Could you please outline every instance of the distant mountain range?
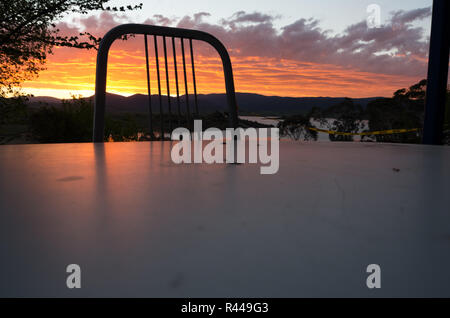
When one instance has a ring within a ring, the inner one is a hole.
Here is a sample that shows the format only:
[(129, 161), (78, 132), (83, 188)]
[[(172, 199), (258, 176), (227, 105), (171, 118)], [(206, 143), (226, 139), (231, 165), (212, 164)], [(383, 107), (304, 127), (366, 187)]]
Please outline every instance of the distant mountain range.
[[(269, 96), (247, 93), (236, 93), (237, 101), (240, 114), (280, 115), (284, 115), (308, 112), (312, 107), (327, 108), (343, 101), (344, 97), (287, 97)], [(116, 113), (130, 112), (135, 113), (148, 113), (148, 95), (138, 94), (127, 97), (119, 95), (107, 93), (106, 102), (107, 112)], [(202, 114), (217, 111), (227, 111), (226, 94), (200, 94), (198, 97), (199, 112)], [(53, 106), (58, 107), (62, 104), (59, 99), (52, 97), (37, 96), (30, 98), (29, 105), (34, 108), (47, 104)], [(353, 101), (365, 108), (369, 102), (380, 97), (372, 97), (370, 98), (354, 98)], [(154, 113), (159, 113), (159, 95), (151, 95), (152, 109)], [(171, 104), (172, 112), (177, 112), (177, 101), (176, 97), (171, 97)], [(168, 105), (167, 96), (162, 96), (163, 111), (167, 113)], [(185, 96), (180, 96), (182, 113), (186, 110)], [(190, 111), (194, 110), (194, 96), (189, 96)], [(93, 96), (85, 98), (93, 101)]]

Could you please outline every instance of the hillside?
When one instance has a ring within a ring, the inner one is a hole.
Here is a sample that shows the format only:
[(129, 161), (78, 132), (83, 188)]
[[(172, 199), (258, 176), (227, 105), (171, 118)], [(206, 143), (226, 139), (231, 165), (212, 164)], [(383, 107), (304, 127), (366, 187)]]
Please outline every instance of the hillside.
[[(306, 112), (313, 107), (326, 108), (344, 101), (344, 97), (287, 97), (269, 96), (247, 93), (237, 93), (236, 95), (240, 114), (283, 115), (302, 113)], [(146, 113), (148, 110), (148, 95), (138, 94), (127, 97), (108, 93), (106, 99), (107, 111), (114, 113), (130, 112), (135, 113)], [(199, 113), (210, 113), (216, 111), (227, 111), (226, 98), (226, 94), (210, 94), (206, 95), (198, 94)], [(29, 105), (34, 108), (47, 104), (57, 107), (60, 105), (60, 100), (52, 97), (40, 97), (30, 97)], [(159, 113), (159, 99), (158, 95), (151, 95), (153, 113)], [(354, 102), (360, 104), (363, 108), (372, 100), (379, 97), (371, 98), (354, 98)], [(172, 112), (177, 112), (177, 101), (176, 97), (171, 97)], [(168, 107), (167, 96), (162, 96), (163, 111), (167, 112)], [(180, 96), (182, 113), (186, 110), (185, 96)], [(189, 96), (191, 113), (194, 106), (194, 100), (193, 96)], [(93, 101), (93, 96), (86, 98)]]

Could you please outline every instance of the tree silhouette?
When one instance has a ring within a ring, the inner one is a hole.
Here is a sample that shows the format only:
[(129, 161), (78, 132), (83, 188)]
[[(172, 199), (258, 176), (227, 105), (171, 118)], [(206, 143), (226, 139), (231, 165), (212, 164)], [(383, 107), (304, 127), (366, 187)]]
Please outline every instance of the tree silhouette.
[(284, 117), (284, 120), (280, 121), (277, 126), (279, 128), (280, 136), (284, 137), (288, 137), (293, 140), (316, 141), (318, 137), (318, 132), (308, 129), (315, 127), (311, 124), (311, 120), (316, 109), (314, 108), (305, 115), (301, 115), (301, 114)]
[[(427, 80), (422, 80), (407, 89), (405, 88), (398, 90), (394, 93), (392, 98), (381, 98), (370, 102), (367, 106), (366, 111), (369, 122), (369, 129), (372, 131), (394, 129), (400, 129), (421, 128), (424, 120), (424, 112), (426, 88)], [(410, 133), (383, 135), (376, 136), (376, 140), (380, 142), (391, 142), (416, 143), (420, 143), (420, 137), (414, 132)]]
[[(364, 111), (361, 105), (354, 103), (352, 99), (346, 97), (345, 100), (338, 104), (331, 106), (324, 112), (324, 117), (335, 118), (331, 126), (331, 130), (341, 132), (351, 133), (355, 133), (359, 131), (363, 126), (362, 121), (364, 115)], [(329, 139), (332, 141), (353, 141), (353, 136), (343, 135), (337, 135), (329, 134)]]
[(133, 10), (142, 8), (142, 4), (131, 6), (113, 7), (105, 6), (110, 0), (15, 0), (0, 2), (0, 96), (18, 94), (18, 88), (23, 81), (33, 78), (43, 69), (47, 57), (55, 46), (63, 46), (84, 49), (92, 49), (97, 47), (100, 39), (87, 32), (81, 33), (77, 36), (62, 36), (56, 26), (56, 22), (69, 13), (77, 13), (86, 14), (94, 10), (113, 11), (120, 11)]

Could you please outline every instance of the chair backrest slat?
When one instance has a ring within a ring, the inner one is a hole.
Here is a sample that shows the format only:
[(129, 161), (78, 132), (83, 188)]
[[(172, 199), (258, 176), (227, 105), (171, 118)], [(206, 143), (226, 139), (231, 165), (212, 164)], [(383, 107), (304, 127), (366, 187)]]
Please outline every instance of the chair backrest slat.
[(193, 48), (192, 39), (189, 39), (190, 48), (191, 62), (192, 69), (193, 83), (194, 95), (195, 105), (195, 109), (196, 115), (198, 118), (199, 114), (198, 105), (197, 91), (195, 73), (195, 68), (194, 59)]
[(165, 65), (166, 85), (166, 89), (168, 104), (169, 127), (169, 131), (172, 132), (172, 120), (171, 103), (170, 90), (169, 77), (168, 66), (167, 55), (166, 38), (167, 37), (163, 36), (163, 41), (164, 57)]
[(189, 97), (188, 86), (187, 77), (186, 64), (185, 53), (184, 40), (185, 39), (181, 38), (181, 47), (182, 53), (183, 69), (184, 79), (185, 89), (186, 109), (186, 115), (188, 124), (189, 126), (191, 121), (190, 116), (190, 110)]
[(170, 92), (170, 80), (166, 38), (171, 37), (173, 56), (178, 118), (178, 125), (180, 125), (182, 116), (175, 37), (180, 39), (183, 68), (184, 88), (186, 108), (186, 116), (188, 128), (193, 129), (191, 118), (191, 108), (190, 104), (184, 40), (189, 40), (189, 47), (191, 60), (194, 105), (193, 112), (194, 118), (199, 117), (198, 97), (194, 57), (193, 40), (206, 42), (213, 46), (221, 57), (224, 72), (228, 109), (229, 127), (237, 128), (237, 108), (233, 76), (231, 62), (227, 51), (221, 42), (213, 36), (202, 31), (146, 25), (132, 24), (124, 24), (111, 29), (103, 38), (100, 44), (97, 57), (93, 137), (93, 142), (104, 142), (104, 127), (106, 92), (107, 64), (109, 49), (115, 40), (127, 34), (144, 34), (148, 101), (150, 138), (154, 141), (154, 130), (151, 87), (149, 50), (148, 45), (148, 35), (153, 36), (155, 54), (156, 74), (158, 85), (158, 91), (160, 118), (160, 137), (163, 141), (165, 132), (164, 126), (165, 122), (164, 113), (158, 46), (158, 37), (162, 37), (164, 57), (167, 103), (167, 111), (170, 133), (173, 128), (172, 123), (173, 119), (172, 108), (172, 102)]
[(177, 65), (176, 52), (175, 39), (173, 36), (172, 38), (173, 57), (174, 67), (175, 78), (176, 88), (177, 100), (178, 120), (178, 125), (182, 124), (181, 123), (181, 118), (180, 99), (179, 92), (178, 73)]
[(152, 120), (153, 120), (152, 108), (150, 78), (149, 56), (148, 51), (148, 45), (147, 34), (145, 34), (144, 37), (145, 48), (146, 62), (146, 68), (147, 82), (148, 100), (149, 120), (149, 131), (151, 140), (155, 139), (153, 131), (153, 124)]
[(162, 103), (161, 84), (160, 72), (159, 65), (158, 45), (157, 41), (157, 38), (154, 34), (154, 46), (155, 52), (156, 68), (157, 72), (158, 90), (159, 101), (160, 111), (160, 137), (163, 141), (164, 137), (164, 115)]

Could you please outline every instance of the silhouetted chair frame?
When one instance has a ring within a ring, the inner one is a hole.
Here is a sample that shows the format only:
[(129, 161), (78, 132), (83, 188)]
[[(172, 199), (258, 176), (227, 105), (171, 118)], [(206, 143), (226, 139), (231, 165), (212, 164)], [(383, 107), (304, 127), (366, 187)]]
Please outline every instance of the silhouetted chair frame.
[[(159, 71), (159, 64), (157, 42), (157, 36), (163, 37), (165, 63), (166, 65), (166, 80), (168, 78), (166, 37), (172, 38), (172, 46), (174, 54), (174, 62), (177, 86), (177, 99), (179, 115), (180, 115), (180, 105), (177, 70), (175, 44), (175, 38), (181, 39), (187, 110), (187, 116), (190, 116), (188, 91), (186, 77), (186, 67), (184, 51), (184, 39), (188, 39), (190, 46), (193, 82), (195, 98), (195, 111), (198, 116), (198, 108), (192, 40), (197, 40), (209, 43), (219, 54), (222, 60), (229, 113), (229, 123), (231, 127), (236, 128), (238, 122), (236, 97), (233, 77), (232, 66), (228, 52), (222, 43), (214, 36), (205, 32), (195, 30), (139, 24), (123, 24), (112, 29), (105, 35), (100, 43), (97, 56), (94, 113), (93, 142), (104, 142), (105, 112), (106, 88), (108, 55), (110, 47), (115, 40), (127, 34), (141, 34), (145, 35), (145, 46), (147, 73), (147, 78), (150, 119), (149, 125), (151, 134), (153, 134), (151, 97), (149, 73), (149, 65), (147, 35), (153, 36), (155, 48), (157, 72), (158, 76), (158, 88), (160, 105), (161, 131), (162, 135), (164, 134), (163, 125), (163, 114), (161, 98), (161, 85)], [(168, 80), (167, 81), (167, 93), (169, 112), (169, 116), (171, 116), (171, 106)]]

